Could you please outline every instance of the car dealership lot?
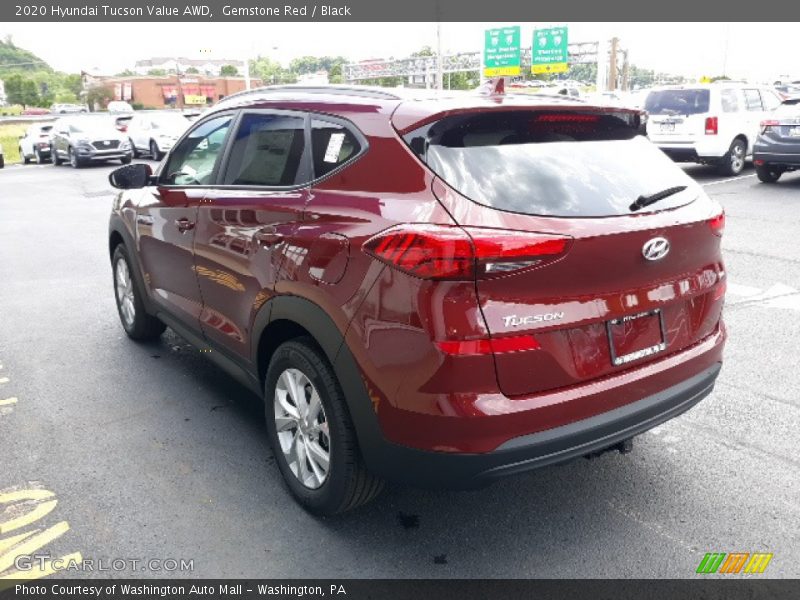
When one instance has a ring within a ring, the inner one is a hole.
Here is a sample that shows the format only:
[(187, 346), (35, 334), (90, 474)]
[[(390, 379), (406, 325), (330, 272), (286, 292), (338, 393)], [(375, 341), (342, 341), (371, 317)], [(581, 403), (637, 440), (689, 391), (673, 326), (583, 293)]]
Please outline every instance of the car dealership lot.
[[(192, 559), (194, 571), (175, 574), (208, 577), (692, 577), (705, 552), (773, 552), (766, 576), (799, 577), (800, 547), (796, 524), (800, 516), (800, 361), (797, 351), (800, 328), (800, 174), (788, 174), (775, 186), (759, 184), (749, 166), (741, 177), (725, 179), (706, 167), (685, 166), (728, 211), (724, 245), (729, 276), (726, 362), (715, 392), (689, 413), (636, 439), (632, 455), (612, 454), (541, 470), (474, 492), (432, 492), (392, 486), (371, 505), (341, 517), (318, 521), (292, 502), (268, 449), (259, 401), (170, 331), (156, 344), (137, 345), (124, 336), (114, 305), (107, 248), (107, 219), (113, 193), (106, 180), (111, 165), (78, 170), (37, 165), (7, 167), (0, 176), (0, 523), (5, 522), (2, 492), (48, 489), (59, 502), (48, 514), (10, 533), (0, 527), (0, 543), (11, 534), (69, 523), (38, 549), (57, 558), (80, 553), (83, 559)], [(127, 567), (120, 575), (162, 576), (165, 572)]]

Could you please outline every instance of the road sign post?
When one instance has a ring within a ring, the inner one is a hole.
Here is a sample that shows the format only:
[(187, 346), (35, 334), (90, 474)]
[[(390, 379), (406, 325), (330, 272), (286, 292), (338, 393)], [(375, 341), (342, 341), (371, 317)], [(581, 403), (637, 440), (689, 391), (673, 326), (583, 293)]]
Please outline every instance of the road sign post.
[(534, 30), (533, 35), (531, 58), (531, 73), (536, 74), (559, 73), (568, 71), (568, 27), (553, 27)]
[(513, 76), (519, 75), (521, 70), (521, 38), (519, 25), (500, 28), (485, 30), (484, 61), (483, 73), (484, 77)]

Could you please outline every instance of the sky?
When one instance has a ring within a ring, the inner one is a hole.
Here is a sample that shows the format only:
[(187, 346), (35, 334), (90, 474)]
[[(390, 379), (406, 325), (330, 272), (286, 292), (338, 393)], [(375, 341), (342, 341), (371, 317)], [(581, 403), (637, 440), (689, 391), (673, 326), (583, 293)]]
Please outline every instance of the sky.
[[(0, 23), (0, 37), (11, 35), (16, 45), (31, 50), (57, 69), (70, 72), (90, 70), (105, 74), (113, 74), (133, 67), (136, 60), (159, 56), (184, 56), (190, 58), (238, 58), (264, 55), (286, 64), (293, 58), (305, 55), (341, 55), (353, 60), (372, 58), (404, 57), (423, 46), (436, 44), (436, 23), (288, 23), (250, 22), (246, 23), (188, 23), (177, 26), (173, 23)], [(768, 82), (783, 74), (800, 79), (796, 23), (568, 23), (570, 42), (605, 40), (617, 35), (634, 65), (658, 71), (697, 77), (725, 74), (734, 77)], [(444, 52), (482, 50), (484, 28), (517, 24), (522, 26), (523, 46), (529, 46), (533, 28), (540, 26), (561, 25), (565, 23), (442, 23), (442, 46)]]

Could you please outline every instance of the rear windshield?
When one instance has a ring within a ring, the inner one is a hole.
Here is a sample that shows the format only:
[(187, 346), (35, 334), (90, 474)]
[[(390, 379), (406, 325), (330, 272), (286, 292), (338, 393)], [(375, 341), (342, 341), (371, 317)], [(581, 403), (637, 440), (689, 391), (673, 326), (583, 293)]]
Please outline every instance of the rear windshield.
[(800, 103), (796, 102), (787, 102), (780, 105), (775, 109), (773, 114), (778, 115), (784, 117), (796, 117), (800, 118)]
[(629, 214), (631, 205), (640, 195), (648, 196), (672, 187), (686, 186), (686, 190), (668, 197), (642, 211), (647, 212), (680, 206), (693, 200), (697, 193), (694, 182), (664, 154), (638, 132), (638, 116), (629, 113), (601, 114), (570, 112), (515, 111), (502, 113), (483, 113), (449, 117), (406, 134), (405, 140), (420, 159), (450, 186), (473, 201), (504, 211), (543, 216), (599, 217)]
[(661, 90), (649, 92), (645, 102), (645, 110), (652, 115), (691, 115), (709, 112), (709, 103), (710, 93), (708, 89), (678, 89), (676, 90)]

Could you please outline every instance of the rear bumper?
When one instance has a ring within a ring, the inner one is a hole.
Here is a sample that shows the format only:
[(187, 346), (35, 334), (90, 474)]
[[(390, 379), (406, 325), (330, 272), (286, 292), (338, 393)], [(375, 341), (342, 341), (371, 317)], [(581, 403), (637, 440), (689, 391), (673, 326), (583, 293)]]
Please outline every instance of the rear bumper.
[(711, 393), (722, 364), (717, 362), (698, 374), (655, 394), (592, 417), (547, 430), (510, 439), (492, 452), (480, 454), (456, 454), (426, 451), (385, 443), (382, 448), (372, 448), (367, 451), (374, 454), (365, 456), (372, 469), (385, 478), (425, 487), (459, 489), (481, 487), (499, 478), (558, 463), (606, 449), (655, 427), (687, 411)]
[(760, 160), (771, 165), (800, 166), (800, 146), (799, 144), (796, 153), (781, 153), (759, 150), (757, 146), (754, 152), (753, 159), (757, 161)]
[(680, 144), (660, 143), (656, 142), (656, 145), (673, 160), (677, 162), (711, 162), (722, 158), (728, 150), (693, 143), (689, 144)]

